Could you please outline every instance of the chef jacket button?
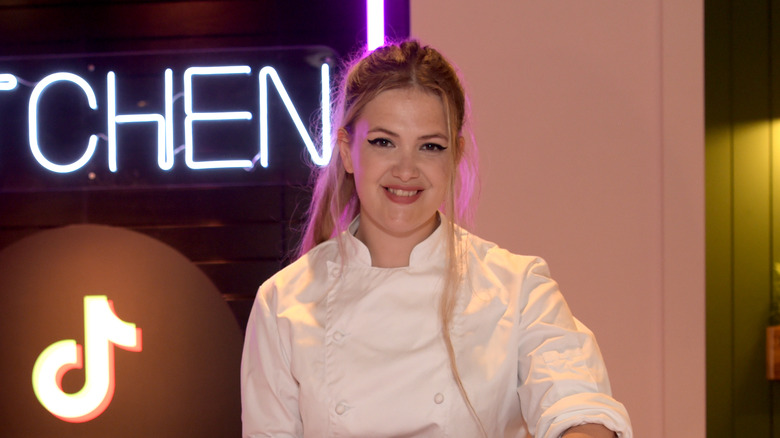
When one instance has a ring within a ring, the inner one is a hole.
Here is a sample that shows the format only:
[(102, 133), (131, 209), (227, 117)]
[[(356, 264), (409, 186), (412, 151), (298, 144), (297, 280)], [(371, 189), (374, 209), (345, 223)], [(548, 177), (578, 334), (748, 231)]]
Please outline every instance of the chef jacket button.
[(339, 415), (341, 415), (345, 413), (347, 408), (346, 409), (346, 405), (343, 403), (339, 403), (335, 408), (335, 412)]
[(342, 332), (338, 331), (336, 331), (333, 336), (334, 340), (338, 342), (339, 342), (344, 338), (344, 334)]
[(443, 403), (444, 399), (444, 395), (441, 393), (437, 393), (434, 397), (434, 401), (436, 404), (440, 404)]

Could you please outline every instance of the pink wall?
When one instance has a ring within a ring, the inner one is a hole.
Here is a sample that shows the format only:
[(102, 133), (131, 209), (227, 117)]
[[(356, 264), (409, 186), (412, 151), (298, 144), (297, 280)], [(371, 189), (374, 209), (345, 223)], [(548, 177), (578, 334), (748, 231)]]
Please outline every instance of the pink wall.
[(703, 6), (701, 0), (654, 0), (645, 2), (556, 0), (511, 2), (428, 0), (412, 2), (412, 35), (439, 48), (461, 68), (471, 98), (475, 134), (481, 150), (482, 194), (476, 226), (477, 233), (514, 251), (545, 257), (576, 315), (596, 333), (609, 368), (614, 394), (628, 407), (638, 437), (690, 438), (705, 435), (704, 274)]

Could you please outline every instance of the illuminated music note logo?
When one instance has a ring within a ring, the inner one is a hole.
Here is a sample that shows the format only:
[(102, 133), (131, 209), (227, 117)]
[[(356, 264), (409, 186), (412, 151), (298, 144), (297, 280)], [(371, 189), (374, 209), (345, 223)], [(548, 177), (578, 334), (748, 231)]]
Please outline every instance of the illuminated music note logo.
[[(50, 345), (40, 354), (35, 363), (32, 375), (32, 385), (37, 398), (44, 407), (55, 416), (65, 421), (77, 423), (89, 421), (100, 415), (108, 406), (112, 399), (115, 387), (114, 362), (114, 345), (118, 346), (130, 351), (141, 351), (141, 329), (132, 324), (119, 319), (114, 312), (113, 303), (104, 296), (84, 296), (85, 332), (84, 349), (72, 339), (61, 340)], [(77, 393), (66, 393), (62, 387), (62, 379), (67, 372), (73, 369), (81, 369), (85, 364), (83, 350), (86, 350), (85, 384)]]

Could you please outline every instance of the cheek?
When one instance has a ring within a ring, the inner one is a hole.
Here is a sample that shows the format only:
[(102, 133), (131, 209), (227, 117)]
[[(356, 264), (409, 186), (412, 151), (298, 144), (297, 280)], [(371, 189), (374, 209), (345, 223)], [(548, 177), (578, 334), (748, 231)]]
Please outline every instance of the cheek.
[(353, 165), (356, 178), (360, 178), (361, 180), (378, 179), (386, 170), (388, 166), (386, 162), (382, 159), (381, 155), (369, 150), (362, 150), (359, 148), (355, 148), (353, 152)]
[(365, 195), (369, 187), (374, 185), (377, 179), (375, 165), (367, 156), (355, 150), (352, 156), (353, 174), (355, 185), (359, 196)]
[(362, 160), (362, 154), (359, 153), (358, 148), (354, 148), (352, 154), (352, 164), (353, 172), (355, 179), (357, 185), (361, 181), (364, 174), (365, 166)]
[(442, 191), (446, 191), (449, 189), (449, 185), (452, 174), (452, 165), (450, 160), (441, 160), (441, 162), (437, 162), (435, 166), (433, 166), (430, 172), (430, 177), (433, 184), (438, 186)]

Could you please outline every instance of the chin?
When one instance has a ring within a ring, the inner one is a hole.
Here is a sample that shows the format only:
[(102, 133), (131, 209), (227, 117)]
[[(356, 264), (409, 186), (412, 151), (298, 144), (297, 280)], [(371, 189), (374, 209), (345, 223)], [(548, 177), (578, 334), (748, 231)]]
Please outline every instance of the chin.
[(387, 229), (397, 235), (410, 235), (430, 227), (431, 232), (435, 227), (436, 221), (434, 216), (426, 218), (418, 218), (420, 217), (410, 218), (406, 217), (400, 218), (394, 218), (388, 221), (386, 224)]

